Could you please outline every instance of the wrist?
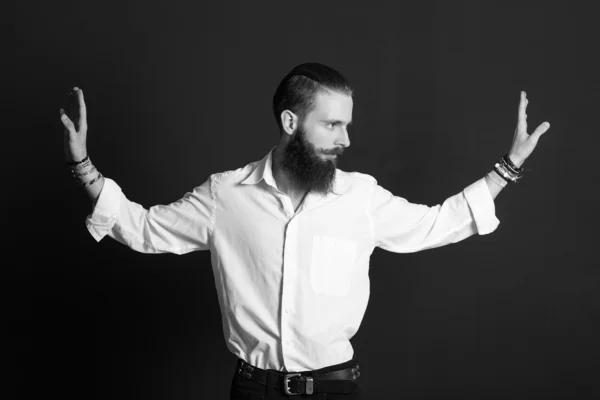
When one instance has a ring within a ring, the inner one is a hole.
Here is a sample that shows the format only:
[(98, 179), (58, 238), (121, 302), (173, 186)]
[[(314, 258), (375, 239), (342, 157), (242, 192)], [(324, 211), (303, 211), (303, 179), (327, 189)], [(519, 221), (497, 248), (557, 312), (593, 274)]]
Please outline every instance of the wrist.
[(98, 171), (92, 163), (89, 156), (85, 156), (82, 160), (74, 162), (68, 163), (67, 164), (71, 172), (73, 178), (80, 186), (87, 187), (96, 183), (102, 178), (102, 174)]
[(511, 154), (508, 155), (508, 156), (510, 160), (517, 168), (521, 168), (525, 160), (520, 159), (520, 158), (515, 156)]
[(486, 176), (487, 179), (492, 182), (497, 186), (501, 188), (507, 187), (507, 183), (502, 176), (500, 176), (493, 168)]
[(87, 152), (84, 148), (83, 150), (71, 151), (67, 153), (66, 157), (66, 161), (69, 163), (75, 162), (79, 162), (86, 158), (87, 156)]

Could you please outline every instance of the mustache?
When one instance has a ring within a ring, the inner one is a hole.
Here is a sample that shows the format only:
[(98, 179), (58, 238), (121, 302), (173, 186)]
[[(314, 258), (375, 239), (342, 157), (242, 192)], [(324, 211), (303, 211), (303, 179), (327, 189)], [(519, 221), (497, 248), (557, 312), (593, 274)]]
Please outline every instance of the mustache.
[(324, 154), (329, 155), (334, 155), (341, 156), (344, 152), (343, 148), (341, 148), (336, 150), (328, 152), (323, 152)]

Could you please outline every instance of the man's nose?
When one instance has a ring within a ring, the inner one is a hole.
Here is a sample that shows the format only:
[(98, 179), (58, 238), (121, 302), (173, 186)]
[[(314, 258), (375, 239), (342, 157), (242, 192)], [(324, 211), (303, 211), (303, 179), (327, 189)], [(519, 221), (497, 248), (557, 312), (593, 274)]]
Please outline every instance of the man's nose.
[(348, 147), (350, 146), (350, 142), (348, 130), (344, 128), (342, 128), (342, 133), (341, 135), (336, 142), (336, 144), (344, 147)]

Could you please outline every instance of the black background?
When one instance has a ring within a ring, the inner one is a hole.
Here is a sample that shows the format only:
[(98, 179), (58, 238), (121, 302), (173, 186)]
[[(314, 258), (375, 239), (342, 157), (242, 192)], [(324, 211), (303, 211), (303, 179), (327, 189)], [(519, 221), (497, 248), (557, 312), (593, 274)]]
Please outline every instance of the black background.
[(27, 398), (35, 391), (65, 399), (227, 399), (236, 358), (226, 349), (208, 251), (183, 255), (141, 255), (108, 238), (96, 243), (84, 226), (92, 204), (83, 190), (74, 184), (64, 163), (63, 130), (59, 114), (73, 85), (83, 89), (88, 110), (88, 151), (97, 168), (121, 186), (127, 197), (147, 207), (173, 202), (215, 172), (235, 169), (262, 158), (280, 139), (269, 105), (277, 84), (294, 65), (309, 61), (323, 62), (339, 70), (355, 85), (354, 118), (350, 145), (338, 167), (373, 175), (384, 188), (415, 203), (436, 205), (486, 174), (511, 145), (521, 89), (527, 91), (529, 133), (546, 120), (552, 125), (524, 166), (530, 170), (521, 182), (502, 191), (496, 200), (497, 231), (452, 245), (413, 254), (395, 254), (376, 249), (371, 259), (371, 299), (362, 326), (352, 342), (361, 365), (361, 378), (367, 398), (474, 399), (590, 398), (599, 395), (600, 271), (596, 257), (598, 185), (598, 14), (589, 2), (546, 1), (276, 2), (137, 2), (31, 1), (11, 4), (9, 44), (4, 50), (5, 88), (3, 152), (4, 268), (8, 273), (5, 288), (11, 398)]

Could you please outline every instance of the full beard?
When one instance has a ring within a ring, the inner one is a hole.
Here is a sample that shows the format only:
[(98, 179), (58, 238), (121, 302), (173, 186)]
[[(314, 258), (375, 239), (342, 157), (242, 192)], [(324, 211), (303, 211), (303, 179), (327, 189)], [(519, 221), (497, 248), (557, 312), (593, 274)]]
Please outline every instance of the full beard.
[(284, 149), (284, 155), (281, 166), (286, 172), (290, 180), (297, 189), (304, 191), (310, 191), (324, 195), (326, 195), (333, 191), (335, 181), (336, 169), (336, 165), (333, 160), (324, 160), (319, 157), (314, 146), (306, 141), (306, 133), (300, 122), (295, 133)]

